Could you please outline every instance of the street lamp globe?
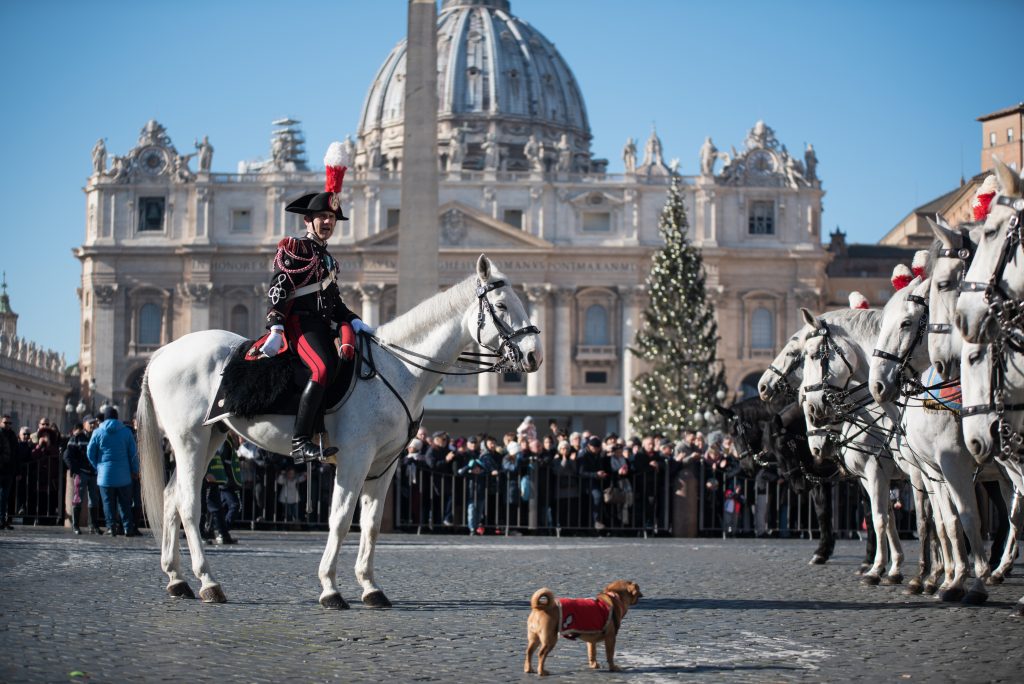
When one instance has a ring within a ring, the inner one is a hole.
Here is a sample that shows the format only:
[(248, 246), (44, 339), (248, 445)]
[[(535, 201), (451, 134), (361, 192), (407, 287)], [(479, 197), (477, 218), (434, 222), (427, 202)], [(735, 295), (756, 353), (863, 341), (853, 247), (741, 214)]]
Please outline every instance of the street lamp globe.
[(716, 394), (716, 399), (720, 402), (724, 401), (727, 395), (724, 389), (719, 389)]
[(80, 400), (76, 407), (75, 406), (75, 411), (80, 417), (84, 416), (84, 415), (88, 408), (84, 401), (84, 399), (80, 399)]
[(709, 424), (713, 423), (714, 418), (714, 414), (710, 410), (706, 410), (703, 415), (705, 421)]

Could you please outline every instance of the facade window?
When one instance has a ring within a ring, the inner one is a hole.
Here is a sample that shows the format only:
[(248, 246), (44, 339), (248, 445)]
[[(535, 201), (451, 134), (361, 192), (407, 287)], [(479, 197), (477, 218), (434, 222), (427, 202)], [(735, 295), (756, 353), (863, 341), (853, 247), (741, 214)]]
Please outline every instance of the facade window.
[(1007, 131), (1007, 143), (1012, 143), (1014, 140), (1014, 129), (1010, 127)]
[(991, 132), (990, 131), (989, 141), (990, 147), (992, 147), (996, 146), (997, 135), (995, 131)]
[(582, 230), (585, 232), (611, 232), (611, 215), (607, 212), (584, 212), (582, 216)]
[(608, 310), (602, 305), (595, 304), (590, 306), (586, 309), (584, 323), (584, 339), (583, 343), (586, 345), (609, 345), (608, 318)]
[(161, 339), (162, 317), (161, 307), (154, 303), (146, 303), (139, 310), (138, 335), (138, 345), (141, 347), (155, 347), (160, 345)]
[(523, 211), (519, 209), (505, 209), (503, 213), (503, 219), (505, 223), (517, 228), (522, 229), (523, 225)]
[(584, 377), (585, 384), (607, 384), (608, 380), (608, 373), (605, 371), (586, 371)]
[(519, 372), (510, 371), (502, 373), (502, 379), (504, 383), (521, 383), (523, 380), (523, 375)]
[(752, 235), (774, 235), (774, 201), (751, 201), (748, 222), (748, 232)]
[(738, 400), (746, 399), (758, 396), (758, 384), (761, 374), (756, 372), (747, 375), (742, 381), (740, 388), (740, 396)]
[(238, 233), (247, 233), (251, 232), (252, 226), (252, 214), (250, 209), (233, 209), (231, 219), (231, 232)]
[(396, 208), (392, 208), (386, 210), (386, 229), (394, 228), (398, 226), (400, 221), (400, 209)]
[(237, 305), (232, 308), (230, 315), (230, 321), (231, 331), (243, 336), (248, 336), (249, 322), (249, 313), (247, 308), (243, 305)]
[(751, 349), (758, 350), (770, 350), (774, 348), (774, 324), (772, 312), (762, 306), (754, 311), (751, 320)]
[(165, 200), (163, 197), (145, 197), (139, 199), (139, 231), (163, 231)]

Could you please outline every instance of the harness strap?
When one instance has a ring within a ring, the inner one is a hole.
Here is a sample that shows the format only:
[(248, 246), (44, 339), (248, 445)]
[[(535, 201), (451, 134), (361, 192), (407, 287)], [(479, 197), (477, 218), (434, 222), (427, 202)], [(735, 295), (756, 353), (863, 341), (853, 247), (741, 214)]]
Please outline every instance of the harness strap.
[(331, 284), (335, 282), (335, 276), (333, 271), (330, 276), (319, 282), (304, 286), (296, 289), (287, 296), (286, 301), (290, 301), (314, 292), (327, 289)]

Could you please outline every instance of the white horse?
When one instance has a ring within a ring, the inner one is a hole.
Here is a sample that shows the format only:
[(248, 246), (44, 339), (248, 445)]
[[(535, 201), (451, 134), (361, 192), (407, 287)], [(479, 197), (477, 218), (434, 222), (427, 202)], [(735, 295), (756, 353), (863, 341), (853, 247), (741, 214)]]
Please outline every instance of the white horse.
[[(906, 434), (904, 451), (912, 452), (924, 475), (924, 484), (936, 515), (936, 529), (944, 553), (952, 562), (946, 563), (947, 577), (939, 595), (947, 601), (959, 600), (976, 605), (987, 600), (986, 582), (990, 582), (990, 569), (985, 547), (974, 484), (976, 475), (973, 461), (966, 454), (957, 414), (951, 411), (924, 407), (922, 395), (907, 398), (902, 425)], [(880, 403), (896, 401), (908, 370), (912, 378), (926, 382), (930, 374), (920, 370), (930, 363), (927, 343), (931, 334), (928, 328), (931, 279), (925, 280), (897, 294), (885, 308), (875, 351), (870, 364), (869, 386), (876, 401)], [(967, 579), (966, 550), (958, 530), (957, 519), (969, 540), (974, 561), (975, 580), (965, 595), (964, 586)], [(1006, 484), (1005, 478), (997, 468), (990, 467), (984, 477)], [(1004, 486), (1004, 495), (1012, 501), (1011, 489)]]
[[(929, 264), (931, 273), (928, 297), (929, 302), (928, 353), (932, 365), (943, 380), (960, 377), (961, 356), (964, 340), (955, 323), (955, 311), (959, 294), (958, 287), (973, 256), (975, 245), (970, 239), (965, 227), (952, 228), (939, 216), (937, 221), (928, 220), (937, 239)], [(993, 583), (1000, 583), (1012, 567), (1017, 547), (1016, 539), (1024, 518), (1024, 498), (1020, 493), (1024, 488), (1020, 468), (1013, 462), (999, 461), (995, 467), (990, 463), (977, 465), (982, 468), (977, 479), (983, 480), (990, 479), (989, 474), (994, 468), (1002, 474), (996, 478), (1008, 511), (1009, 532), (999, 565), (989, 576)], [(975, 467), (969, 459), (957, 458), (959, 467)]]
[[(381, 350), (392, 344), (429, 358), (442, 367), (453, 363), (462, 351), (475, 342), (500, 354), (511, 366), (530, 373), (539, 369), (543, 359), (538, 332), (508, 281), (481, 254), (474, 275), (422, 303), (378, 330), (379, 345), (363, 339), (362, 358), (372, 355), (376, 377), (358, 381), (348, 400), (325, 420), (339, 450), (330, 516), (330, 532), (318, 572), (322, 588), (318, 601), (326, 608), (343, 609), (349, 607), (336, 587), (336, 566), (341, 543), (350, 528), (357, 500), (361, 493), (361, 539), (354, 573), (362, 588), (362, 601), (372, 607), (387, 607), (391, 604), (373, 577), (373, 555), (381, 523), (385, 499), (399, 455), (409, 440), (410, 426), (421, 416), (424, 399), (442, 378)], [(225, 594), (210, 572), (199, 531), (201, 483), (213, 454), (225, 439), (218, 427), (202, 425), (228, 358), (244, 338), (226, 331), (206, 331), (189, 334), (161, 348), (151, 359), (143, 379), (138, 413), (142, 479), (147, 516), (157, 538), (162, 534), (161, 565), (169, 579), (167, 590), (172, 596), (194, 597), (182, 573), (177, 533), (179, 521), (184, 525), (194, 573), (201, 583), (200, 597), (207, 602), (225, 602)], [(265, 415), (249, 420), (232, 416), (223, 423), (257, 445), (274, 452), (288, 453), (293, 421), (291, 416)], [(165, 432), (175, 453), (176, 471), (165, 487), (159, 428)]]
[[(813, 455), (824, 453), (828, 441), (817, 429), (842, 419), (847, 423), (843, 428), (843, 442), (849, 445), (844, 451), (843, 456), (849, 470), (864, 478), (872, 509), (872, 522), (879, 539), (888, 538), (892, 554), (890, 569), (883, 583), (901, 582), (903, 553), (891, 513), (888, 493), (890, 481), (904, 473), (912, 485), (918, 512), (918, 524), (922, 560), (928, 556), (927, 507), (924, 495), (926, 488), (924, 473), (912, 452), (892, 443), (891, 436), (898, 432), (892, 427), (900, 421), (898, 408), (890, 404), (875, 404), (864, 394), (872, 350), (877, 339), (883, 312), (878, 310), (840, 310), (828, 322), (805, 309), (801, 309), (805, 322), (815, 330), (805, 342), (802, 380), (800, 393), (809, 427), (808, 443)], [(867, 582), (876, 582), (885, 563), (885, 546), (879, 542), (875, 563), (865, 576)], [(834, 401), (849, 404), (848, 408), (839, 411)], [(891, 299), (887, 307), (895, 305)]]
[[(869, 464), (864, 456), (880, 446), (871, 431), (859, 430), (855, 424), (845, 424), (840, 421), (811, 431), (808, 435), (808, 445), (815, 459), (819, 461), (830, 458), (841, 461), (848, 471), (859, 477), (861, 486), (868, 495), (869, 501), (873, 501), (871, 492), (888, 492), (889, 468), (887, 464)], [(781, 394), (791, 394), (796, 397), (803, 378), (804, 346), (809, 336), (817, 330), (817, 326), (806, 324), (792, 335), (758, 381), (758, 389), (761, 400), (768, 402)], [(897, 548), (881, 549), (894, 537), (898, 543), (898, 536), (894, 526), (885, 536), (878, 536), (875, 529), (873, 509), (871, 531), (874, 535), (875, 547), (869, 543), (864, 561), (858, 571), (867, 577), (866, 583), (880, 583), (880, 574), (889, 551), (896, 558)], [(837, 453), (833, 453), (832, 442), (825, 437), (830, 434), (847, 435)], [(819, 320), (827, 323), (835, 318), (844, 318), (849, 315), (840, 310), (822, 313)], [(885, 497), (878, 495), (877, 501), (888, 501)], [(893, 579), (899, 575), (898, 571), (893, 574)]]

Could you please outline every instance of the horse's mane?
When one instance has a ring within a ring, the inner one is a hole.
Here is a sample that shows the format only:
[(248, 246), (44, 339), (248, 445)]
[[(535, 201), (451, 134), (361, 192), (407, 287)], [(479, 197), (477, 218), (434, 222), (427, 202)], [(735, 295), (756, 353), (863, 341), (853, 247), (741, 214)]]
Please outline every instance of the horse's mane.
[[(438, 322), (461, 317), (466, 311), (468, 303), (473, 299), (479, 278), (474, 274), (464, 280), (418, 304), (407, 312), (380, 326), (377, 332), (378, 338), (385, 342), (409, 344), (419, 340), (436, 327)], [(504, 277), (492, 271), (494, 278)]]
[(852, 336), (862, 336), (866, 339), (877, 339), (881, 325), (883, 313), (882, 309), (857, 310), (853, 309), (841, 309), (832, 312), (831, 316), (826, 320), (830, 326), (836, 327)]

